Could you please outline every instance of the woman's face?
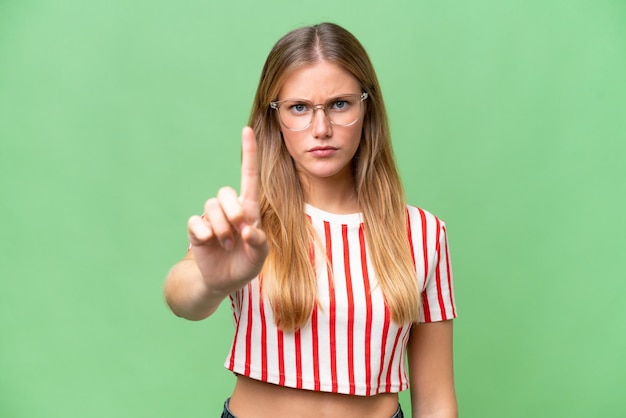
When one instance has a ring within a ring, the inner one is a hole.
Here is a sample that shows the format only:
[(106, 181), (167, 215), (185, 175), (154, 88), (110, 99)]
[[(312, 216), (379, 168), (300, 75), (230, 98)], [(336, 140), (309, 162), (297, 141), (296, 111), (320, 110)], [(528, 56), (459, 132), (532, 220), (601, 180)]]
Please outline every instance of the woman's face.
[[(352, 179), (351, 162), (359, 146), (361, 139), (365, 104), (361, 102), (357, 121), (349, 126), (339, 126), (332, 124), (321, 107), (314, 111), (313, 118), (309, 127), (301, 131), (292, 131), (281, 124), (281, 130), (287, 150), (293, 159), (300, 178), (308, 183), (313, 183), (317, 180), (341, 180)], [(330, 99), (347, 95), (360, 95), (362, 91), (358, 82), (351, 74), (338, 65), (325, 61), (297, 69), (288, 77), (279, 92), (278, 101), (295, 99), (309, 102), (315, 105), (326, 104)], [(345, 102), (334, 101), (329, 103), (332, 108), (339, 110), (345, 106)], [(302, 106), (292, 106), (294, 112), (301, 112)], [(289, 111), (284, 107), (281, 112)]]

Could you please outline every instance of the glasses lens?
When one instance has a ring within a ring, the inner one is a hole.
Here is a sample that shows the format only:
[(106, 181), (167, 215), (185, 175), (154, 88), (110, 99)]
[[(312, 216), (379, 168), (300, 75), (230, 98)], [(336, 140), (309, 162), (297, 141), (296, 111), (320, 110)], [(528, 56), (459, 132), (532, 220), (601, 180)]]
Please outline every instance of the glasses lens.
[(351, 96), (331, 100), (326, 106), (326, 112), (333, 124), (340, 126), (347, 126), (353, 124), (359, 118), (361, 100), (359, 96)]
[(292, 130), (302, 130), (307, 128), (312, 120), (313, 113), (313, 107), (310, 103), (299, 101), (294, 101), (290, 100), (282, 103), (279, 109), (279, 113), (282, 123), (288, 128)]
[[(359, 118), (361, 105), (361, 96), (357, 95), (350, 95), (344, 97), (334, 98), (328, 101), (324, 106), (324, 110), (326, 115), (330, 120), (332, 124), (339, 126), (348, 126), (356, 122)], [(282, 102), (278, 110), (281, 121), (288, 129), (296, 131), (303, 130), (310, 126), (316, 109), (321, 108), (306, 101), (289, 100)]]

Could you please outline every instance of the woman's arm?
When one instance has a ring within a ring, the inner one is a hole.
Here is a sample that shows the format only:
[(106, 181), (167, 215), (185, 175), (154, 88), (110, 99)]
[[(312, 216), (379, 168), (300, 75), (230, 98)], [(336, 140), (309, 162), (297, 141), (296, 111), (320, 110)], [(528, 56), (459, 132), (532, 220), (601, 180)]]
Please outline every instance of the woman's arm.
[(458, 418), (458, 410), (454, 384), (453, 361), (453, 329), (452, 320), (438, 322), (414, 324), (412, 328), (408, 346), (408, 356), (411, 390), (412, 418)]
[(242, 168), (240, 196), (231, 187), (223, 187), (214, 198), (209, 199), (205, 204), (203, 216), (192, 216), (188, 222), (188, 235), (191, 248), (186, 257), (171, 269), (165, 282), (164, 290), (166, 301), (176, 315), (193, 320), (204, 319), (213, 313), (226, 296), (242, 287), (260, 273), (268, 253), (267, 237), (260, 227), (261, 219), (258, 199), (259, 175), (256, 139), (251, 128), (245, 127), (242, 132)]
[(164, 285), (164, 294), (166, 302), (170, 308), (177, 316), (192, 320), (201, 320), (211, 315), (217, 308), (226, 295), (212, 292), (206, 284), (198, 267), (193, 257), (193, 253), (189, 251), (186, 257), (175, 265), (169, 272)]

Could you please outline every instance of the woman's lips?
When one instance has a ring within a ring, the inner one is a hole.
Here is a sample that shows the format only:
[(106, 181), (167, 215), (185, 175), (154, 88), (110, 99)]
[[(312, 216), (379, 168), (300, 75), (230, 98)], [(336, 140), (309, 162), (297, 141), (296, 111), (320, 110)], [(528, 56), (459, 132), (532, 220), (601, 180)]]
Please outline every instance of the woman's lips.
[(328, 146), (323, 146), (325, 147), (315, 147), (309, 150), (309, 153), (316, 157), (328, 157), (335, 153), (337, 150), (337, 148)]

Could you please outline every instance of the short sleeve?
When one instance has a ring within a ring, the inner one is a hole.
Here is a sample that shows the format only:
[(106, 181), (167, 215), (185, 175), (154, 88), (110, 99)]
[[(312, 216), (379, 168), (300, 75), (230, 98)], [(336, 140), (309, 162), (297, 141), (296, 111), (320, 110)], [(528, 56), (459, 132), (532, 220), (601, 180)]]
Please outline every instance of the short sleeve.
[(449, 320), (457, 317), (456, 304), (455, 304), (452, 268), (446, 228), (445, 223), (436, 218), (436, 226), (435, 249), (426, 280), (425, 285), (421, 293), (421, 297), (420, 322), (433, 322)]

